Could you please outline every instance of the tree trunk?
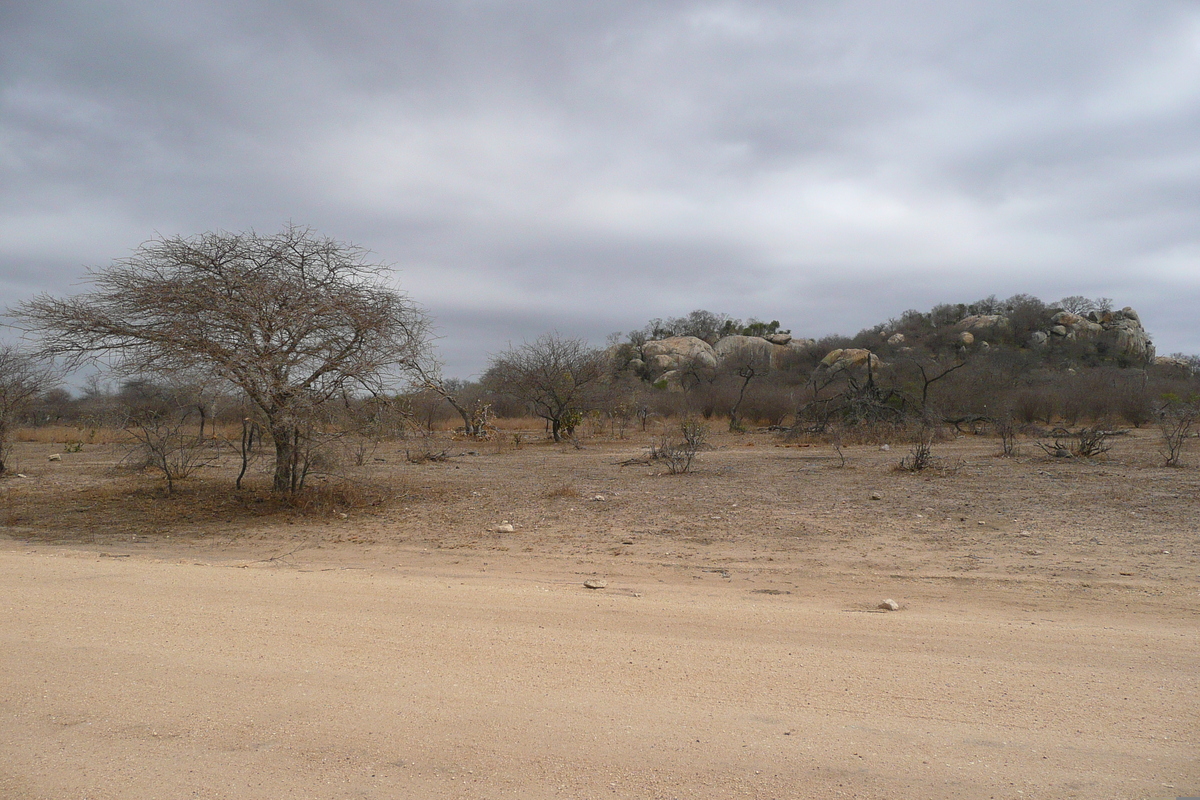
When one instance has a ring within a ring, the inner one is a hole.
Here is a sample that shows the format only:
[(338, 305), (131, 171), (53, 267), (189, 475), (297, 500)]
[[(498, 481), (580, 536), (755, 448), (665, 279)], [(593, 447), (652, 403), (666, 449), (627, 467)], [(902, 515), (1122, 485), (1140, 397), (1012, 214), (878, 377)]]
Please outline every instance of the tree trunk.
[(276, 492), (292, 492), (295, 487), (294, 479), (295, 467), (295, 428), (288, 426), (272, 426), (271, 433), (276, 452), (273, 488)]
[(552, 418), (551, 423), (553, 440), (556, 442), (561, 442), (561, 421), (557, 418)]

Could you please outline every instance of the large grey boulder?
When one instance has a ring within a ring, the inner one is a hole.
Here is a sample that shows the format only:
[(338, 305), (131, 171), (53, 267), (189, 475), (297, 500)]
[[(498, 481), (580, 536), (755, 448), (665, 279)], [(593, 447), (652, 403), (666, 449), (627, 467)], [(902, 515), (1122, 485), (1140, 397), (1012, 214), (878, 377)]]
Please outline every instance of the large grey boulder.
[(811, 338), (803, 339), (793, 338), (787, 345), (788, 348), (794, 352), (806, 352), (816, 346), (816, 340)]
[(711, 345), (696, 337), (675, 337), (647, 342), (642, 348), (642, 356), (650, 371), (652, 379), (667, 371), (681, 369), (691, 366), (703, 368), (716, 368), (718, 359)]
[(771, 363), (773, 353), (778, 349), (786, 351), (786, 346), (773, 344), (763, 337), (735, 335), (724, 337), (717, 342), (713, 349), (719, 361), (723, 361), (731, 357), (755, 361), (765, 364)]
[(1051, 320), (1054, 325), (1062, 326), (1072, 332), (1077, 336), (1082, 335), (1086, 336), (1100, 333), (1104, 329), (1101, 325), (1080, 315), (1065, 311), (1060, 311), (1052, 316)]
[(1154, 362), (1155, 348), (1149, 336), (1142, 326), (1139, 315), (1131, 308), (1127, 307), (1117, 311), (1092, 312), (1086, 317), (1066, 311), (1059, 311), (1052, 316), (1050, 334), (1064, 338), (1084, 340), (1108, 337), (1118, 353), (1126, 355), (1147, 363)]
[(670, 370), (661, 374), (657, 379), (655, 383), (670, 392), (684, 392), (683, 379), (683, 374), (678, 370)]
[(820, 362), (822, 366), (834, 371), (856, 367), (866, 368), (869, 364), (872, 369), (876, 369), (886, 365), (878, 356), (866, 349), (853, 348), (836, 349), (829, 352)]
[(955, 326), (957, 330), (976, 332), (994, 328), (1007, 328), (1009, 324), (1008, 318), (999, 314), (982, 314), (967, 316), (958, 322)]
[(1100, 325), (1104, 330), (1115, 333), (1117, 347), (1121, 352), (1149, 363), (1155, 360), (1155, 348), (1150, 338), (1142, 326), (1139, 315), (1130, 306), (1117, 311), (1106, 312), (1100, 316)]
[(1186, 372), (1190, 372), (1192, 368), (1191, 363), (1186, 360), (1180, 358), (1169, 356), (1158, 356), (1152, 361), (1155, 366), (1180, 370)]

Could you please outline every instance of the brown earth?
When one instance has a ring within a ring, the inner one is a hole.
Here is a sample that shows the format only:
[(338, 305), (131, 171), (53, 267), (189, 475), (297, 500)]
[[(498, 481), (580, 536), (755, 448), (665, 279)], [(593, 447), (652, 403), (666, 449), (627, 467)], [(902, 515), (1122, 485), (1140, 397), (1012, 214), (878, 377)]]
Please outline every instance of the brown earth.
[(999, 458), (997, 440), (971, 436), (934, 446), (941, 467), (915, 474), (893, 470), (906, 445), (848, 447), (845, 466), (828, 447), (782, 447), (772, 435), (720, 436), (690, 475), (664, 475), (658, 465), (618, 465), (643, 453), (649, 437), (569, 445), (447, 442), (449, 461), (410, 465), (393, 445), (344, 492), (360, 505), (340, 507), (331, 481), (311, 508), (282, 509), (261, 491), (233, 491), (231, 463), (205, 470), (166, 499), (152, 475), (129, 474), (110, 445), (47, 460), (61, 445), (19, 444), (17, 477), (0, 487), (0, 798), (695, 798), (1148, 798), (1200, 794), (1200, 546), (1200, 470), (1163, 468), (1153, 433), (1135, 430), (1098, 461), (1049, 458), (1027, 441), (1017, 458)]

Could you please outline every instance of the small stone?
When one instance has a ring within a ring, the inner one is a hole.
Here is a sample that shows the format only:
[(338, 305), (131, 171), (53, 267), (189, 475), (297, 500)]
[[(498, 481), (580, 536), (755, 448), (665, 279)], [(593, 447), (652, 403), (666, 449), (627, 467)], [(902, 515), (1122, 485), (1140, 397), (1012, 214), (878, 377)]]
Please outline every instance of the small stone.
[(882, 500), (883, 496), (880, 492), (877, 491), (870, 494), (870, 500)]
[(887, 611), (896, 611), (900, 610), (900, 606), (894, 599), (887, 599), (878, 605), (879, 609)]
[(884, 444), (879, 447), (879, 450), (884, 452), (888, 452), (891, 450), (890, 445), (886, 444)]
[(61, 454), (53, 454), (48, 457), (48, 461), (61, 461), (62, 459)]
[(596, 502), (603, 502), (607, 499), (602, 495), (595, 495), (592, 499)]
[(589, 579), (584, 582), (585, 588), (592, 589), (603, 589), (607, 587), (607, 582), (599, 579)]
[(28, 477), (26, 474), (20, 473), (18, 473), (14, 476), (17, 478), (24, 479)]
[(513, 525), (509, 523), (504, 523), (497, 526), (495, 530), (500, 533), (512, 533), (516, 531)]
[(1036, 549), (1031, 549), (1026, 551), (1026, 555), (1036, 556), (1044, 555), (1044, 551)]
[(1018, 537), (1027, 538), (1033, 535), (1029, 531), (1023, 530), (1017, 534)]

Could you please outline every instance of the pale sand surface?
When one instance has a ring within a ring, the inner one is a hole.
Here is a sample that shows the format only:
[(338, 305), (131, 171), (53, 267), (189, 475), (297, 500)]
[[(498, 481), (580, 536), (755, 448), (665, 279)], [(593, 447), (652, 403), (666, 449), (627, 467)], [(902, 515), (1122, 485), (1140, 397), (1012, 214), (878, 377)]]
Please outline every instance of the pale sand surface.
[[(1200, 584), (1196, 581), (1195, 471), (1154, 472), (1141, 461), (1101, 465), (1118, 493), (1142, 478), (1177, 501), (1155, 522), (1153, 508), (1118, 498), (1088, 530), (1063, 529), (1050, 493), (1031, 498), (1001, 485), (1063, 465), (994, 459), (967, 441), (960, 455), (980, 467), (930, 480), (890, 474), (873, 450), (858, 452), (858, 469), (814, 471), (797, 459), (798, 481), (775, 518), (760, 507), (763, 482), (791, 480), (780, 465), (801, 451), (771, 450), (766, 473), (741, 482), (749, 462), (741, 451), (717, 451), (698, 475), (658, 479), (612, 467), (622, 448), (484, 454), (454, 466), (412, 468), (417, 483), (450, 493), (363, 517), (290, 526), (240, 537), (227, 531), (96, 533), (70, 519), (56, 530), (35, 513), (0, 543), (0, 797), (27, 800), (70, 798), (990, 798), (1141, 798), (1197, 794), (1200, 789)], [(728, 519), (734, 502), (762, 510), (732, 526), (687, 509), (702, 501)], [(794, 501), (818, 479), (848, 492), (823, 504)], [(945, 511), (941, 496), (973, 504), (970, 521)], [(563, 479), (577, 482), (581, 497), (546, 497)], [(500, 536), (486, 529), (502, 515), (518, 522), (516, 533)], [(678, 494), (668, 513), (640, 492)], [(873, 610), (889, 596), (904, 604), (898, 613)], [(1076, 472), (1063, 474), (1063, 493), (1077, 491)], [(806, 525), (803, 540), (771, 530)], [(876, 485), (888, 496), (873, 504), (862, 492)], [(608, 581), (601, 591), (582, 587), (590, 576)], [(1018, 502), (1042, 504), (1022, 520)]]

